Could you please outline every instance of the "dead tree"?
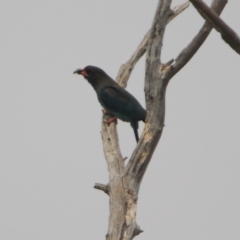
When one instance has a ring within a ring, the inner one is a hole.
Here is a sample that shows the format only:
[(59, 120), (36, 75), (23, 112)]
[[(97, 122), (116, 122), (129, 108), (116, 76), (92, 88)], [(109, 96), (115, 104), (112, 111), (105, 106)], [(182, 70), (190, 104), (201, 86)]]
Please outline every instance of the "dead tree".
[[(128, 163), (125, 166), (125, 161), (120, 151), (117, 132), (115, 123), (110, 125), (102, 124), (102, 139), (105, 157), (108, 166), (109, 176), (109, 183), (105, 185), (97, 183), (94, 187), (105, 192), (109, 195), (110, 212), (108, 232), (106, 236), (106, 240), (131, 240), (142, 231), (136, 222), (136, 215), (138, 199), (138, 194), (141, 182), (152, 156), (161, 136), (164, 127), (165, 107), (165, 97), (166, 89), (171, 78), (181, 69), (185, 66), (205, 41), (212, 29), (212, 26), (205, 22), (201, 29), (189, 44), (180, 53), (175, 59), (165, 63), (161, 63), (161, 53), (165, 29), (168, 22), (189, 6), (188, 2), (171, 9), (171, 0), (159, 0), (159, 1), (151, 28), (145, 36), (135, 52), (127, 62), (121, 66), (117, 77), (117, 81), (121, 86), (125, 87), (132, 71), (135, 65), (142, 56), (146, 53), (145, 94), (147, 117), (144, 129), (141, 137)], [(213, 0), (211, 8), (216, 14), (220, 14), (228, 0)]]

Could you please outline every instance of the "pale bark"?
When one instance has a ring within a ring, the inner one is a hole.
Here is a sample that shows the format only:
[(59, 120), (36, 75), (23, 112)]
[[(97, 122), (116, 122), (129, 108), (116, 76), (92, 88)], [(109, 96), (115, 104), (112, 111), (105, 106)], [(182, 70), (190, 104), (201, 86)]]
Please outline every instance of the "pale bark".
[[(147, 117), (144, 129), (141, 137), (129, 161), (126, 166), (120, 151), (115, 123), (110, 125), (102, 124), (102, 138), (105, 157), (108, 166), (109, 176), (109, 181), (108, 185), (96, 184), (95, 188), (103, 191), (109, 195), (110, 212), (108, 233), (106, 237), (107, 240), (131, 240), (137, 235), (142, 232), (136, 222), (136, 214), (139, 188), (143, 177), (149, 163), (163, 131), (165, 112), (165, 94), (168, 83), (173, 76), (183, 67), (184, 67), (200, 47), (208, 36), (212, 28), (208, 23), (205, 23), (197, 35), (191, 42), (179, 55), (175, 61), (171, 60), (166, 64), (161, 63), (161, 53), (164, 34), (166, 26), (170, 19), (177, 15), (177, 9), (170, 10), (171, 0), (159, 0), (152, 26), (137, 49), (127, 63), (121, 66), (117, 79), (120, 84), (125, 87), (133, 68), (142, 55), (147, 51), (146, 58), (145, 93)], [(212, 9), (219, 14), (226, 4), (226, 0), (213, 0)], [(176, 8), (182, 11), (188, 6), (188, 2)], [(107, 117), (104, 114), (103, 119)]]

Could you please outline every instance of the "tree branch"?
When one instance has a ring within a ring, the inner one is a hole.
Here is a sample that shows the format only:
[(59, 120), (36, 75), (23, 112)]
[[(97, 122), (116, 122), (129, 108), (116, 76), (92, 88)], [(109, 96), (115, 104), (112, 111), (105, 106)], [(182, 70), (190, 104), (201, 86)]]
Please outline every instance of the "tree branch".
[(159, 140), (164, 126), (165, 110), (165, 96), (166, 86), (162, 69), (162, 65), (160, 61), (163, 37), (168, 18), (171, 13), (170, 8), (171, 0), (160, 1), (154, 19), (149, 38), (146, 60), (145, 90), (146, 105), (147, 111), (147, 118), (144, 130), (139, 142), (126, 168), (126, 172), (125, 174), (129, 180), (131, 189), (134, 188), (138, 191), (142, 178), (151, 159), (152, 155)]
[[(134, 184), (138, 183), (139, 185), (148, 165), (157, 144), (159, 140), (164, 126), (165, 108), (165, 94), (167, 85), (172, 76), (178, 72), (193, 56), (203, 43), (209, 34), (212, 28), (208, 23), (205, 23), (199, 32), (187, 47), (180, 54), (177, 58), (175, 64), (171, 66), (164, 67), (160, 60), (163, 35), (164, 31), (164, 19), (161, 19), (155, 14), (155, 27), (152, 27), (152, 31), (150, 36), (147, 55), (146, 64), (145, 92), (147, 112), (148, 113), (147, 120), (142, 137), (127, 166), (126, 175), (134, 176)], [(220, 13), (226, 4), (226, 0), (214, 0), (211, 7), (218, 13)], [(168, 10), (163, 8), (166, 12)]]
[[(183, 68), (194, 55), (198, 50), (204, 42), (210, 33), (212, 29), (212, 28), (207, 21), (204, 24), (198, 33), (193, 39), (187, 47), (181, 51), (179, 55), (177, 57), (174, 64), (168, 70), (166, 73), (168, 79), (171, 79), (177, 72)], [(213, 0), (211, 7), (212, 10), (219, 14), (221, 13), (227, 2), (227, 0)]]
[(236, 32), (227, 25), (217, 14), (213, 11), (201, 0), (189, 0), (191, 1), (193, 5), (204, 19), (213, 27), (220, 33), (224, 41), (230, 45), (232, 49), (234, 49), (239, 55), (240, 53), (240, 39)]
[[(104, 124), (104, 120), (107, 116), (103, 116), (103, 120), (102, 129), (101, 134), (102, 132), (102, 139), (104, 152), (106, 161), (107, 161), (109, 173), (111, 175), (110, 178), (112, 180), (113, 174), (122, 172), (124, 168), (124, 161), (122, 161), (122, 157), (118, 141), (118, 137), (115, 123), (113, 123), (108, 127)], [(120, 67), (116, 80), (122, 87), (126, 87), (127, 83), (132, 71), (136, 64), (146, 51), (149, 37), (150, 33), (150, 29), (145, 35), (139, 46), (127, 62)], [(189, 6), (189, 2), (187, 2), (174, 7), (171, 11), (168, 17), (167, 24), (182, 12)], [(109, 170), (113, 168), (113, 171)], [(116, 152), (113, 150), (116, 149)]]
[(103, 115), (102, 127), (102, 131), (101, 131), (103, 146), (105, 158), (108, 165), (109, 177), (109, 181), (115, 177), (116, 176), (122, 173), (125, 167), (124, 163), (124, 159), (122, 156), (119, 145), (117, 132), (116, 129), (116, 123), (111, 123), (109, 126), (104, 123), (106, 116), (107, 115)]
[[(133, 54), (127, 62), (121, 66), (117, 76), (116, 80), (121, 86), (125, 88), (127, 86), (127, 82), (130, 76), (132, 71), (136, 64), (139, 60), (145, 53), (147, 49), (149, 37), (151, 28), (145, 35), (143, 39)], [(175, 6), (171, 11), (168, 17), (167, 23), (168, 23), (185, 10), (190, 4), (189, 2), (185, 2), (185, 3)]]
[(94, 188), (102, 191), (109, 195), (109, 186), (107, 185), (102, 184), (98, 183), (95, 183)]

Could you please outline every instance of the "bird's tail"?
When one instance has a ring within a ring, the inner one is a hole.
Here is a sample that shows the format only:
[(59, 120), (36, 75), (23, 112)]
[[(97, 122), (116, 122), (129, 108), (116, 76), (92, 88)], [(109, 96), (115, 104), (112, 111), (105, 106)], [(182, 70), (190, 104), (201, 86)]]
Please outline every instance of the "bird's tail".
[(138, 130), (138, 121), (135, 121), (130, 123), (133, 129), (137, 143), (139, 141)]

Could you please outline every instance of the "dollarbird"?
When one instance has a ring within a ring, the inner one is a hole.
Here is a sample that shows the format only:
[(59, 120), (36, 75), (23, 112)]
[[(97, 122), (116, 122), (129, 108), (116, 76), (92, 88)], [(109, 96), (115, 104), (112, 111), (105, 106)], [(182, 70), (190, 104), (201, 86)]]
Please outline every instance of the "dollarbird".
[(99, 101), (102, 106), (106, 111), (115, 116), (112, 118), (105, 122), (109, 124), (114, 121), (116, 121), (116, 118), (126, 122), (130, 122), (132, 128), (134, 132), (137, 143), (139, 139), (138, 132), (138, 122), (141, 121), (145, 122), (146, 116), (146, 111), (137, 100), (136, 98), (123, 88), (109, 76), (101, 69), (97, 67), (93, 66), (87, 66), (81, 70), (80, 68), (74, 71), (74, 74), (78, 74), (83, 76), (92, 86), (96, 92)]

